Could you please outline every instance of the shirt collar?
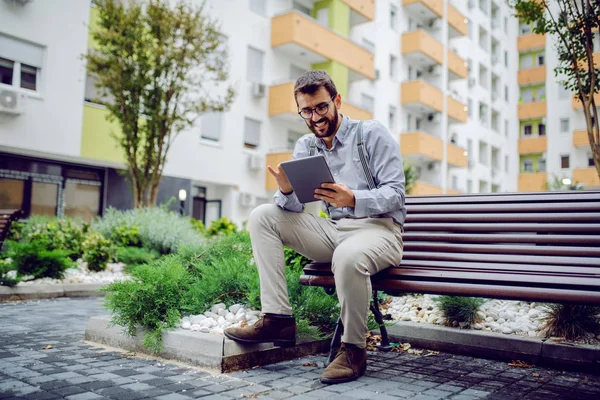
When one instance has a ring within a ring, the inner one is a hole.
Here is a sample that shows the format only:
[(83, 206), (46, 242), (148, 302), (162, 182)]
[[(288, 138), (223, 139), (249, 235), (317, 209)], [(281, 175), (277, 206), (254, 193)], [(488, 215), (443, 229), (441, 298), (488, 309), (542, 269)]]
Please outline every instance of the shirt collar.
[[(336, 144), (336, 140), (341, 144), (343, 144), (347, 137), (350, 130), (350, 121), (349, 117), (344, 115), (340, 113), (339, 114), (342, 119), (340, 126), (334, 137), (332, 149)], [(317, 140), (317, 145), (322, 149), (326, 148), (324, 143), (322, 139)]]

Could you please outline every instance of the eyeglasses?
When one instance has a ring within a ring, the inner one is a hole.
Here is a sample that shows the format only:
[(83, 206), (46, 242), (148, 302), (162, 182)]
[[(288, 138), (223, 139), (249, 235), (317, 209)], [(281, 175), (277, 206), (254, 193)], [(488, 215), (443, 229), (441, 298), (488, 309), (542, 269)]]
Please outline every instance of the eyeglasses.
[(315, 112), (321, 116), (327, 114), (329, 105), (333, 100), (335, 96), (333, 96), (328, 102), (319, 104), (314, 108), (305, 108), (299, 111), (298, 114), (304, 119), (310, 119), (312, 116), (314, 111)]

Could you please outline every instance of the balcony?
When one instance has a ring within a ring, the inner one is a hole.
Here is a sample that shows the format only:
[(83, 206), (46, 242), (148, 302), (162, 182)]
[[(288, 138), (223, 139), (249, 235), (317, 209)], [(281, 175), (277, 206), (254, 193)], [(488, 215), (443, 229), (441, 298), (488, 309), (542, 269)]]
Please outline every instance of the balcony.
[[(269, 153), (266, 157), (266, 165), (270, 165), (274, 167), (280, 163), (286, 161), (292, 160), (292, 151), (289, 152)], [(266, 177), (266, 182), (265, 189), (269, 191), (270, 190), (277, 190), (278, 186), (275, 180), (268, 170), (265, 169)]]
[(444, 46), (432, 36), (422, 29), (413, 31), (402, 34), (402, 55), (404, 56), (414, 63), (424, 67), (434, 64), (443, 65), (443, 56)]
[(122, 134), (118, 123), (106, 121), (106, 117), (109, 111), (103, 106), (97, 105), (90, 103), (85, 103), (83, 107), (83, 120), (81, 138), (81, 147), (80, 154), (83, 158), (107, 161), (111, 163), (124, 164), (125, 162), (123, 154), (117, 141), (112, 135), (112, 133)]
[(417, 131), (415, 132), (408, 132), (400, 135), (400, 145), (401, 153), (405, 159), (415, 162), (421, 162), (442, 161), (443, 157), (443, 143), (441, 139), (424, 132)]
[(441, 186), (438, 186), (419, 181), (417, 181), (412, 188), (410, 195), (434, 195), (443, 194)]
[(595, 167), (589, 167), (587, 168), (581, 168), (573, 170), (573, 182), (576, 184), (583, 184), (587, 187), (600, 187), (600, 177), (599, 177)]
[[(293, 93), (294, 81), (281, 84), (269, 87), (269, 116), (273, 117), (278, 116), (296, 121), (300, 121), (297, 106), (295, 102)], [(340, 112), (348, 116), (353, 119), (372, 119), (374, 114), (344, 101), (343, 98)]]
[(443, 17), (443, 11), (444, 9), (443, 0), (403, 0), (403, 5), (404, 9), (409, 11), (415, 15), (419, 15), (426, 19), (441, 18)]
[(330, 60), (336, 61), (350, 69), (350, 81), (362, 78), (375, 79), (374, 54), (319, 23), (315, 20), (298, 12), (292, 11), (272, 18), (271, 25), (271, 47), (303, 63), (311, 64), (323, 62)]
[(523, 138), (519, 139), (518, 146), (518, 150), (519, 154), (535, 154), (542, 153), (546, 152), (547, 148), (547, 136), (539, 136), (541, 137)]
[(539, 67), (523, 69), (518, 71), (518, 85), (524, 85), (538, 83), (546, 81), (546, 66), (541, 66)]
[(447, 146), (447, 159), (448, 165), (460, 168), (467, 168), (468, 164), (468, 161), (466, 149), (450, 143)]
[(447, 101), (447, 111), (449, 120), (449, 123), (463, 123), (467, 122), (468, 114), (468, 109), (466, 105), (450, 96), (448, 96)]
[(456, 189), (447, 189), (447, 194), (450, 195), (460, 195), (464, 194), (464, 191)]
[(519, 120), (525, 120), (529, 119), (545, 117), (547, 114), (547, 105), (546, 101), (539, 101), (541, 102), (536, 102), (520, 104), (518, 106), (518, 116)]
[(449, 28), (448, 33), (450, 39), (457, 37), (466, 36), (468, 33), (468, 19), (461, 13), (452, 5), (448, 3), (448, 20)]
[(543, 49), (546, 44), (546, 35), (535, 34), (531, 33), (533, 34), (529, 34), (523, 35), (518, 37), (517, 42), (517, 48), (519, 52), (531, 50)]
[(401, 84), (401, 104), (411, 111), (422, 114), (439, 112), (443, 112), (443, 95), (440, 90), (422, 80), (412, 80)]
[(351, 16), (351, 23), (352, 25), (363, 22), (374, 21), (375, 17), (375, 0), (342, 0), (343, 3), (347, 4), (350, 8), (352, 13)]
[(448, 49), (448, 73), (449, 71), (448, 80), (465, 79), (468, 77), (468, 67), (466, 61), (452, 51)]
[(547, 191), (547, 172), (538, 172), (536, 173), (520, 173), (518, 177), (518, 192), (532, 192)]
[(573, 146), (576, 147), (585, 147), (590, 146), (588, 134), (587, 130), (575, 130), (573, 133)]
[[(573, 95), (572, 100), (572, 108), (575, 109), (583, 109), (583, 106), (580, 101), (577, 95)], [(594, 96), (596, 105), (599, 106), (600, 104), (600, 93), (595, 93)]]

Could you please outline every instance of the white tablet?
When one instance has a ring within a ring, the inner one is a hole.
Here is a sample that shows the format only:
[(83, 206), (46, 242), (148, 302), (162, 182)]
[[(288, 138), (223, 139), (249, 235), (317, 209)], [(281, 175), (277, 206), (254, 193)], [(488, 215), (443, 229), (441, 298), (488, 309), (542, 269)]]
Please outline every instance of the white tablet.
[(317, 155), (283, 162), (280, 165), (284, 171), (293, 189), (301, 203), (307, 203), (321, 200), (315, 198), (314, 194), (315, 189), (320, 188), (322, 183), (335, 183), (331, 172), (323, 155)]

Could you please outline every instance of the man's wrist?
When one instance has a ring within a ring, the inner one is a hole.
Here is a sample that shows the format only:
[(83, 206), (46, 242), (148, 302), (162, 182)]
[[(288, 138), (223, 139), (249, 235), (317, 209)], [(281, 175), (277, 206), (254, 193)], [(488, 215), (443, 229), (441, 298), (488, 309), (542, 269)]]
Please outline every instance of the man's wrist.
[(284, 196), (288, 196), (293, 193), (293, 189), (290, 189), (289, 192), (287, 192), (280, 188), (279, 191), (280, 189), (281, 194), (286, 195)]

